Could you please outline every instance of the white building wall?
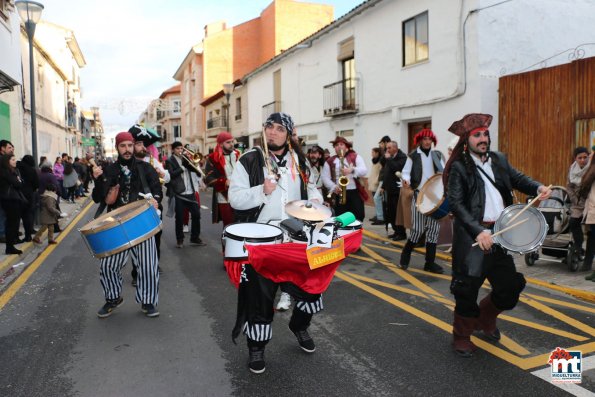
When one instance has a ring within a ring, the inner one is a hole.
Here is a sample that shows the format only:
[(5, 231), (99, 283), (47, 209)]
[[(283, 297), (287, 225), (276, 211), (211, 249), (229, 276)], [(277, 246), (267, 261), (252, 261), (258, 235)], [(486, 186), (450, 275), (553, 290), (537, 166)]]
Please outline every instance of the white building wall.
[(20, 61), (21, 57), (20, 38), (20, 20), (15, 8), (11, 13), (10, 11), (8, 22), (0, 18), (0, 55), (0, 70), (18, 83), (22, 84), (21, 65)]
[[(249, 102), (249, 132), (260, 134), (262, 119), (262, 106), (273, 101), (273, 73), (280, 68), (282, 84), (282, 110), (293, 116), (300, 136), (317, 135), (319, 145), (327, 147), (338, 131), (354, 130), (354, 148), (369, 161), (371, 150), (385, 134), (396, 140), (404, 151), (408, 149), (408, 125), (412, 122), (431, 120), (432, 128), (438, 137), (438, 149), (446, 153), (448, 144), (455, 136), (447, 131), (452, 122), (471, 112), (490, 113), (495, 117), (491, 128), (495, 149), (498, 142), (498, 78), (505, 71), (526, 67), (560, 51), (590, 42), (595, 35), (593, 25), (587, 19), (595, 14), (595, 2), (588, 0), (546, 0), (538, 3), (534, 0), (517, 0), (510, 2), (470, 0), (453, 1), (407, 0), (394, 1), (384, 0), (314, 40), (310, 48), (293, 49), (273, 63), (257, 71), (246, 79)], [(341, 80), (341, 68), (337, 58), (339, 44), (350, 37), (354, 38), (355, 67), (358, 80), (359, 113), (331, 118), (323, 116), (323, 86)], [(402, 66), (402, 22), (426, 11), (429, 18), (429, 60), (405, 67)], [(557, 63), (568, 62), (567, 56)]]

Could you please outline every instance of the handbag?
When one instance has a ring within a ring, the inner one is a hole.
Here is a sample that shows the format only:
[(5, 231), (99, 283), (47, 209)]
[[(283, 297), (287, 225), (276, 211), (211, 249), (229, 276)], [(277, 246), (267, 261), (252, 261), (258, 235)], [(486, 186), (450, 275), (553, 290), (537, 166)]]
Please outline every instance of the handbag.
[(9, 185), (6, 195), (6, 199), (10, 199), (15, 200), (25, 205), (29, 204), (29, 202), (22, 192), (22, 191), (15, 189), (14, 190), (12, 185)]
[(108, 205), (113, 205), (116, 201), (118, 197), (120, 186), (118, 183), (110, 188), (105, 198), (105, 203)]

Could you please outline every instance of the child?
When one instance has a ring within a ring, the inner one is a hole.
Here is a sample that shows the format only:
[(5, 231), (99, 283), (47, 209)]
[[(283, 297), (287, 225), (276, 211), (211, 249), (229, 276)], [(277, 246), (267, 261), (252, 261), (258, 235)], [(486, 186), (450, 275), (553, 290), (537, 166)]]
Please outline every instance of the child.
[(53, 239), (54, 229), (54, 225), (56, 225), (61, 215), (60, 211), (57, 208), (57, 201), (58, 197), (56, 193), (56, 187), (52, 184), (48, 184), (45, 191), (40, 198), (40, 222), (41, 226), (33, 239), (34, 243), (41, 244), (40, 236), (41, 236), (46, 228), (48, 232), (48, 245), (54, 244), (58, 243)]

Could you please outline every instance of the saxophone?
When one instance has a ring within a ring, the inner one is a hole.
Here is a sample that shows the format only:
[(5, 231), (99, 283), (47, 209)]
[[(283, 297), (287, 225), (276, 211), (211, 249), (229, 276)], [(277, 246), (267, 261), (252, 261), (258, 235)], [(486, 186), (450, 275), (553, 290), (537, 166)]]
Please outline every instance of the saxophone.
[[(345, 205), (347, 201), (347, 195), (346, 188), (349, 182), (349, 178), (345, 175), (341, 175), (338, 180), (338, 184), (341, 186), (340, 203), (341, 205)], [(339, 153), (340, 164), (340, 168), (341, 170), (345, 168), (345, 159), (344, 152), (341, 150)]]

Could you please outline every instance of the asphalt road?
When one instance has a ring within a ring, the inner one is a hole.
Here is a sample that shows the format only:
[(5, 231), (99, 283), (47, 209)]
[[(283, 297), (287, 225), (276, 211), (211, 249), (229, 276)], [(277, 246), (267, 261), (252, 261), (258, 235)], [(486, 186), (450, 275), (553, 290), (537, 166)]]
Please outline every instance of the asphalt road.
[[(344, 262), (324, 297), (325, 311), (315, 316), (310, 330), (318, 348), (312, 356), (302, 352), (287, 326), (290, 312), (278, 313), (273, 324), (273, 339), (266, 349), (267, 371), (259, 376), (247, 370), (247, 351), (244, 340), (234, 346), (230, 336), (235, 319), (236, 292), (223, 269), (220, 248), (221, 225), (210, 225), (210, 212), (203, 210), (203, 237), (208, 246), (176, 248), (172, 220), (165, 217), (162, 249), (159, 318), (146, 318), (135, 301), (127, 265), (124, 277), (124, 303), (110, 318), (98, 319), (95, 313), (103, 303), (97, 260), (92, 258), (77, 231), (71, 229), (47, 257), (42, 256), (21, 275), (30, 277), (23, 283), (20, 278), (11, 285), (14, 295), (0, 311), (0, 348), (2, 352), (0, 396), (250, 396), (281, 395), (308, 396), (389, 396), (566, 395), (565, 391), (530, 373), (547, 367), (546, 355), (558, 346), (580, 346), (585, 356), (592, 356), (595, 349), (595, 306), (557, 293), (528, 287), (518, 308), (510, 314), (512, 320), (501, 320), (501, 331), (511, 341), (499, 347), (477, 338), (481, 348), (472, 359), (461, 359), (451, 351), (452, 298), (448, 293), (448, 278), (429, 275), (420, 270), (423, 257), (415, 255), (409, 272), (402, 272), (393, 265), (399, 251), (367, 237), (362, 252)], [(595, 371), (585, 368), (580, 389), (569, 389), (572, 394), (595, 392)], [(93, 209), (80, 220), (78, 228), (90, 219)]]

